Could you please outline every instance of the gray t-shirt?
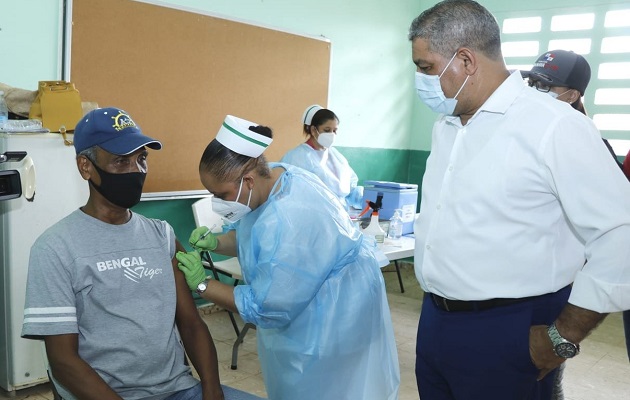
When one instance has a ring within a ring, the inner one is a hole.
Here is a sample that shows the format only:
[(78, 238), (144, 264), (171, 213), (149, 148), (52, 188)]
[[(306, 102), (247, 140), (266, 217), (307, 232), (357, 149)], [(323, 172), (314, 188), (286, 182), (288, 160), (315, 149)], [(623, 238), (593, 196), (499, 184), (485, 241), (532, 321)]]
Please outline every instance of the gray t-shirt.
[(103, 222), (77, 210), (44, 232), (33, 245), (30, 255), (22, 336), (29, 338), (61, 334), (78, 334), (80, 356), (124, 399), (162, 399), (175, 392), (192, 387), (197, 383), (184, 361), (185, 353), (175, 324), (176, 292), (171, 260), (175, 252), (175, 237), (171, 226), (164, 221), (150, 219), (134, 213), (127, 224), (114, 225)]

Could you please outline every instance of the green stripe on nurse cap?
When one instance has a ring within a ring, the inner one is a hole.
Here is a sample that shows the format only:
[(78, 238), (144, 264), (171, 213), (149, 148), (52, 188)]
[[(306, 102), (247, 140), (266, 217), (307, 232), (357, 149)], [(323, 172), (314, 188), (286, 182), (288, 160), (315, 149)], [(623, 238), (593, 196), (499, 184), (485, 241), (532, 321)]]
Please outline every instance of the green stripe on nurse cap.
[(303, 124), (307, 125), (311, 125), (312, 119), (315, 113), (320, 110), (324, 108), (319, 105), (315, 104), (306, 108), (302, 117), (302, 120)]
[(252, 131), (248, 128), (251, 126), (256, 126), (260, 125), (231, 115), (227, 115), (216, 137), (217, 141), (234, 152), (254, 158), (259, 157), (269, 145), (272, 141), (272, 138), (267, 137)]

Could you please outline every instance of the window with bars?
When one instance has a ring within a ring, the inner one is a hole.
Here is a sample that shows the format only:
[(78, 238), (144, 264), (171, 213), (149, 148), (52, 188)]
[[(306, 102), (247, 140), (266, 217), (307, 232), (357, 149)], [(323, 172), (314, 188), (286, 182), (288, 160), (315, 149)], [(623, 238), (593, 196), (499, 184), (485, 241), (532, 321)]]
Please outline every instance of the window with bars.
[(587, 110), (604, 137), (608, 138), (618, 154), (625, 156), (630, 146), (630, 6), (619, 5), (617, 9), (610, 9), (610, 6), (588, 7), (575, 12), (564, 9), (552, 9), (528, 12), (524, 15), (513, 13), (495, 14), (502, 30), (502, 50), (508, 68), (513, 69), (529, 70), (539, 55), (547, 51), (556, 49), (571, 50), (584, 56), (591, 66), (592, 76), (583, 100)]

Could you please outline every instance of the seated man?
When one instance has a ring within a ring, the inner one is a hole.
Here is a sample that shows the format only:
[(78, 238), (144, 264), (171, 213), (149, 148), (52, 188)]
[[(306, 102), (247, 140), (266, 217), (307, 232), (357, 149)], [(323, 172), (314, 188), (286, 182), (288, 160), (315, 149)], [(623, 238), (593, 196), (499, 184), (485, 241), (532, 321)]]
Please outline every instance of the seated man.
[[(126, 112), (115, 108), (104, 108), (89, 112), (76, 126), (74, 138), (79, 173), (89, 184), (90, 195), (86, 204), (51, 227), (38, 238), (31, 249), (22, 337), (44, 339), (51, 372), (64, 400), (75, 398), (84, 399), (224, 399), (219, 379), (216, 350), (207, 327), (199, 315), (183, 275), (178, 269), (175, 252), (184, 249), (176, 239), (172, 227), (164, 221), (147, 218), (128, 210), (139, 202), (147, 170), (147, 147), (159, 151), (161, 143), (144, 135)], [(194, 378), (185, 360), (186, 351), (202, 382)]]

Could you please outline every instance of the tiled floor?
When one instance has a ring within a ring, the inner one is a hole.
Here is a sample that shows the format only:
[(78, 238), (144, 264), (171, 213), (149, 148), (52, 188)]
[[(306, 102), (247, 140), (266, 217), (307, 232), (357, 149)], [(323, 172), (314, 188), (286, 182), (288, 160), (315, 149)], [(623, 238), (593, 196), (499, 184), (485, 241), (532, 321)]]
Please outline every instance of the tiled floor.
[[(609, 316), (596, 331), (583, 342), (581, 354), (575, 359), (568, 362), (564, 378), (565, 400), (630, 400), (630, 364), (627, 357), (620, 313), (616, 313)], [(395, 272), (384, 273), (398, 348), (401, 373), (400, 400), (418, 399), (414, 373), (415, 353), (415, 338), (422, 293), (414, 276), (411, 264), (404, 264), (402, 270), (406, 293), (401, 294)], [(239, 352), (237, 370), (230, 369), (232, 347), (235, 337), (227, 313), (206, 308), (201, 310), (209, 326), (216, 345), (219, 357), (221, 380), (224, 384), (265, 397), (265, 392), (255, 346), (255, 332), (251, 331), (246, 337), (243, 345)], [(52, 399), (49, 386), (45, 384), (37, 387), (21, 390), (11, 397), (6, 393), (0, 393), (0, 398), (27, 399), (37, 400)]]

